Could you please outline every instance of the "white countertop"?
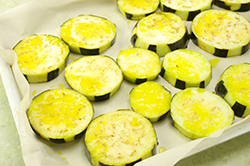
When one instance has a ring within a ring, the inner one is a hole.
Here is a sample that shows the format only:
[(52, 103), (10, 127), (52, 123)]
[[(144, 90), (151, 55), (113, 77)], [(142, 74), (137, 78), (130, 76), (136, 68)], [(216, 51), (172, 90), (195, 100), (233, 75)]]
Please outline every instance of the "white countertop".
[[(228, 166), (233, 165), (231, 166), (239, 165), (241, 166), (250, 165), (250, 160), (249, 156), (250, 152), (250, 132), (245, 134), (237, 137), (233, 139), (218, 145), (211, 148), (189, 157), (182, 160), (177, 163), (176, 166), (198, 166), (202, 165), (207, 166)], [(23, 166), (24, 164), (22, 158), (18, 135), (13, 117), (5, 95), (3, 93), (5, 92), (2, 84), (0, 79), (0, 93), (1, 98), (0, 103), (0, 159), (0, 165), (7, 166)], [(0, 0), (0, 12), (4, 12), (22, 4), (30, 0)]]

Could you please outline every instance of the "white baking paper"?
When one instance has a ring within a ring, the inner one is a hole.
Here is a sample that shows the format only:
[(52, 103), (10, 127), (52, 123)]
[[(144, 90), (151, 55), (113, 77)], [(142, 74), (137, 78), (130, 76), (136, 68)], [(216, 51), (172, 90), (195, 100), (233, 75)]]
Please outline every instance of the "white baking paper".
[[(32, 84), (28, 84), (18, 68), (15, 55), (12, 49), (20, 40), (32, 34), (51, 34), (59, 37), (60, 26), (67, 20), (82, 14), (91, 14), (104, 17), (115, 23), (117, 27), (117, 37), (114, 45), (102, 54), (107, 55), (115, 59), (120, 50), (132, 47), (130, 40), (130, 35), (136, 21), (127, 20), (119, 11), (114, 0), (34, 0), (0, 15), (0, 53), (11, 66), (21, 98), (18, 120), (18, 128), (24, 161), (27, 166), (58, 166), (68, 165), (73, 166), (86, 166), (91, 165), (87, 158), (83, 138), (69, 143), (57, 145), (37, 137), (30, 127), (26, 115), (26, 111), (33, 97), (48, 89), (61, 88), (69, 88), (64, 78), (64, 71), (55, 79), (47, 83)], [(223, 141), (243, 133), (250, 131), (247, 127), (243, 132), (238, 132), (238, 126), (243, 127), (249, 124), (249, 117), (244, 119), (235, 117), (234, 126), (224, 132), (222, 130), (217, 132), (209, 138), (204, 138), (196, 140), (191, 140), (180, 133), (177, 129), (173, 127), (169, 115), (165, 119), (153, 124), (157, 133), (159, 144), (157, 148), (157, 153), (162, 149), (166, 149), (165, 153), (158, 154), (138, 164), (139, 165), (165, 165), (173, 165), (182, 158), (192, 153), (202, 150), (207, 147), (215, 145)], [(118, 109), (130, 109), (129, 97), (129, 93), (135, 85), (124, 80), (118, 92), (108, 100), (101, 102), (92, 103), (95, 111), (95, 117), (107, 112), (114, 111)], [(220, 75), (229, 65), (236, 64), (243, 62), (250, 62), (250, 51), (241, 56), (226, 58), (220, 58), (209, 54), (199, 48), (190, 41), (187, 49), (201, 52), (209, 61), (216, 61), (218, 62), (213, 69), (212, 79), (206, 89), (213, 92)], [(159, 76), (155, 81), (161, 84), (171, 91), (172, 96), (179, 90), (171, 86), (169, 83)], [(71, 52), (69, 63), (82, 56)], [(250, 21), (250, 12), (243, 12), (242, 15)], [(190, 22), (185, 22), (188, 28), (190, 27)]]

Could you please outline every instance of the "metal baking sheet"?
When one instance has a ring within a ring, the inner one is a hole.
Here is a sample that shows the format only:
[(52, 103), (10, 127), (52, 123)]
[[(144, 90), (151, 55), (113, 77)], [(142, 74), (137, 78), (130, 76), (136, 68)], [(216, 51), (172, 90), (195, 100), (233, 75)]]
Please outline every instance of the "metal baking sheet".
[[(133, 28), (137, 21), (128, 20), (119, 12), (115, 0), (94, 0), (90, 1), (84, 0), (62, 0), (59, 2), (55, 0), (33, 0), (17, 8), (1, 14), (0, 19), (1, 28), (0, 35), (0, 53), (3, 57), (7, 57), (13, 46), (20, 40), (32, 34), (51, 34), (59, 37), (60, 25), (65, 21), (81, 14), (91, 14), (104, 17), (115, 23), (117, 27), (117, 36), (115, 44), (102, 54), (112, 57), (115, 60), (120, 50), (132, 47), (130, 40), (130, 35)], [(0, 57), (1, 66), (1, 74), (11, 105), (20, 136), (24, 160), (27, 166), (36, 164), (41, 165), (90, 165), (85, 152), (84, 143), (82, 139), (61, 145), (53, 144), (37, 137), (30, 128), (25, 113), (26, 108), (33, 97), (48, 89), (63, 88), (70, 88), (64, 78), (64, 71), (55, 79), (47, 83), (30, 84), (26, 90), (20, 82), (20, 74), (13, 70), (13, 64), (7, 63), (4, 58)], [(181, 134), (177, 129), (172, 126), (170, 117), (168, 115), (165, 119), (154, 124), (157, 133), (159, 144), (157, 148), (157, 153), (164, 149), (168, 150), (193, 141)], [(114, 111), (118, 109), (130, 109), (129, 97), (129, 93), (135, 85), (124, 80), (118, 92), (108, 100), (101, 102), (92, 102), (95, 112), (95, 117), (107, 112)], [(188, 49), (200, 52), (210, 61), (216, 61), (219, 63), (213, 67), (212, 79), (209, 84), (205, 89), (213, 91), (219, 77), (222, 73), (229, 65), (236, 64), (243, 62), (250, 62), (250, 50), (243, 55), (229, 58), (222, 58), (216, 57), (200, 49), (190, 41), (188, 45)], [(250, 123), (247, 122), (225, 131), (221, 136), (211, 140), (205, 140), (200, 144), (192, 149), (187, 155), (190, 155), (250, 131)], [(178, 90), (172, 86), (160, 76), (154, 80), (164, 86), (172, 92), (172, 97)], [(69, 63), (83, 56), (71, 53)], [(239, 13), (250, 21), (250, 11)], [(189, 30), (191, 22), (184, 21)], [(234, 123), (241, 121), (241, 118), (236, 117)], [(223, 10), (214, 6), (213, 8)], [(28, 94), (28, 100), (23, 101), (26, 99)]]

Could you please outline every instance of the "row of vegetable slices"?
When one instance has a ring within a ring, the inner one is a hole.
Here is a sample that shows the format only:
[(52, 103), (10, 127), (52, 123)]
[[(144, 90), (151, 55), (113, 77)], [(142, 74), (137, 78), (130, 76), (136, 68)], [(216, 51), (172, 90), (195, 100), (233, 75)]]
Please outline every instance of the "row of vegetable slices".
[[(59, 75), (66, 65), (68, 57), (70, 51), (87, 55), (98, 55), (113, 45), (116, 34), (116, 26), (108, 20), (97, 16), (85, 15), (81, 15), (65, 22), (61, 27), (61, 36), (63, 41), (54, 36), (48, 35), (32, 35), (20, 41), (13, 49), (17, 53), (19, 67), (30, 83), (35, 82), (44, 82), (52, 80)], [(241, 55), (248, 51), (250, 44), (250, 24), (248, 20), (234, 12), (214, 10), (207, 10), (198, 15), (193, 21), (190, 29), (191, 33), (190, 36), (193, 42), (202, 49), (216, 56), (223, 57), (227, 57)], [(186, 48), (189, 41), (189, 35), (186, 27), (181, 18), (174, 14), (162, 12), (150, 15), (140, 20), (133, 29), (131, 33), (131, 42), (135, 47), (147, 49), (156, 53), (161, 57), (165, 56), (166, 54), (175, 50)], [(87, 29), (83, 31), (79, 31), (79, 29)]]
[(201, 0), (203, 1), (197, 0), (190, 1), (176, 0), (133, 0), (135, 1), (129, 0), (117, 0), (117, 5), (121, 13), (128, 19), (134, 20), (138, 20), (143, 18), (157, 11), (158, 7), (160, 7), (160, 10), (164, 12), (169, 12), (174, 13), (183, 19), (183, 20), (192, 21), (195, 16), (200, 13), (206, 10), (211, 9), (213, 4), (219, 7), (227, 10), (243, 12), (248, 11), (250, 10), (250, 1), (248, 0), (229, 0), (231, 1), (225, 0)]
[[(104, 18), (91, 15), (81, 15), (71, 19), (61, 25), (61, 39), (51, 35), (32, 35), (19, 42), (13, 49), (17, 53), (19, 67), (29, 82), (46, 82), (56, 78), (65, 67), (65, 78), (67, 82), (74, 90), (68, 89), (58, 89), (45, 91), (33, 99), (27, 113), (32, 128), (39, 136), (56, 143), (65, 143), (80, 138), (85, 134), (85, 142), (90, 155), (90, 160), (93, 165), (131, 165), (155, 154), (155, 148), (157, 144), (157, 138), (152, 123), (163, 119), (169, 111), (176, 128), (186, 136), (193, 139), (207, 136), (219, 129), (231, 125), (234, 119), (234, 114), (241, 117), (249, 115), (250, 64), (246, 63), (231, 66), (224, 72), (215, 88), (217, 95), (204, 89), (208, 84), (212, 76), (212, 67), (200, 53), (186, 49), (189, 39), (188, 31), (182, 19), (175, 14), (167, 12), (151, 14), (140, 19), (131, 33), (131, 41), (135, 48), (121, 50), (117, 56), (116, 61), (109, 57), (100, 54), (113, 45), (116, 37), (116, 25)], [(244, 18), (236, 13), (228, 11), (206, 10), (194, 17), (191, 29), (191, 38), (199, 47), (216, 56), (225, 57), (244, 54), (249, 48), (250, 23)], [(91, 101), (101, 101), (109, 99), (119, 88), (124, 78), (131, 83), (139, 84), (130, 91), (131, 110), (121, 110), (105, 114), (92, 120), (94, 113)], [(208, 30), (218, 26), (218, 22), (209, 22), (214, 15), (219, 15), (214, 21), (225, 21), (224, 27), (229, 25), (228, 20), (233, 20), (230, 24), (235, 35), (234, 39), (240, 40), (234, 46), (224, 42), (222, 50), (218, 43), (210, 42), (214, 32), (207, 34)], [(171, 92), (153, 80), (160, 75), (172, 85), (181, 90), (171, 98)], [(84, 56), (67, 65), (67, 61), (70, 51), (84, 55)], [(225, 44), (230, 46), (224, 50)], [(201, 33), (201, 27), (206, 30)], [(159, 60), (163, 56), (163, 63)], [(78, 29), (87, 29), (82, 32)], [(242, 25), (237, 27), (233, 24)], [(135, 17), (130, 15), (131, 19)]]

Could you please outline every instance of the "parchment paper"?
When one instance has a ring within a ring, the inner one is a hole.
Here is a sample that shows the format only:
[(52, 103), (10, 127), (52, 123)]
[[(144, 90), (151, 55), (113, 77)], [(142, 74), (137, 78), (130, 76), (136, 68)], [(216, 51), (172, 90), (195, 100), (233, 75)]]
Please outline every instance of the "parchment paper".
[[(45, 90), (57, 88), (69, 88), (64, 78), (64, 72), (60, 74), (57, 78), (47, 83), (31, 84), (29, 85), (21, 73), (17, 66), (15, 53), (11, 49), (22, 39), (32, 34), (51, 34), (60, 37), (60, 26), (67, 20), (82, 14), (91, 14), (104, 17), (115, 23), (117, 27), (117, 37), (114, 45), (102, 54), (107, 55), (115, 59), (120, 50), (132, 47), (130, 40), (130, 35), (136, 21), (127, 20), (119, 11), (114, 0), (33, 0), (21, 6), (0, 15), (0, 53), (11, 66), (22, 99), (18, 116), (18, 128), (24, 160), (27, 166), (51, 166), (71, 165), (78, 166), (82, 165), (86, 166), (90, 165), (86, 155), (83, 138), (69, 143), (57, 145), (37, 137), (30, 127), (26, 115), (26, 111), (33, 97)], [(154, 123), (158, 138), (159, 144), (157, 148), (157, 152), (163, 148), (168, 150), (142, 162), (141, 165), (165, 165), (173, 165), (182, 158), (186, 156), (192, 150), (205, 141), (214, 145), (218, 143), (212, 138), (219, 137), (224, 134), (222, 129), (210, 137), (196, 140), (191, 140), (181, 134), (177, 129), (173, 127), (169, 116), (162, 121)], [(92, 103), (95, 111), (95, 117), (107, 112), (114, 111), (118, 109), (125, 109), (130, 108), (129, 99), (129, 93), (135, 85), (124, 80), (118, 92), (107, 101)], [(219, 58), (209, 54), (200, 49), (190, 41), (187, 49), (201, 52), (209, 61), (216, 61), (219, 63), (214, 66), (212, 80), (205, 89), (213, 91), (219, 77), (222, 73), (229, 65), (236, 64), (243, 62), (250, 62), (250, 51), (241, 56), (226, 58)], [(179, 90), (171, 86), (169, 83), (159, 76), (155, 81), (161, 84), (171, 91), (172, 96)], [(237, 126), (248, 124), (249, 118), (242, 119), (236, 117), (234, 123), (228, 131), (235, 131)], [(71, 53), (69, 63), (82, 56)], [(250, 21), (250, 12), (240, 13)], [(191, 22), (185, 22), (186, 26), (189, 28)], [(218, 9), (217, 7), (212, 7)]]

